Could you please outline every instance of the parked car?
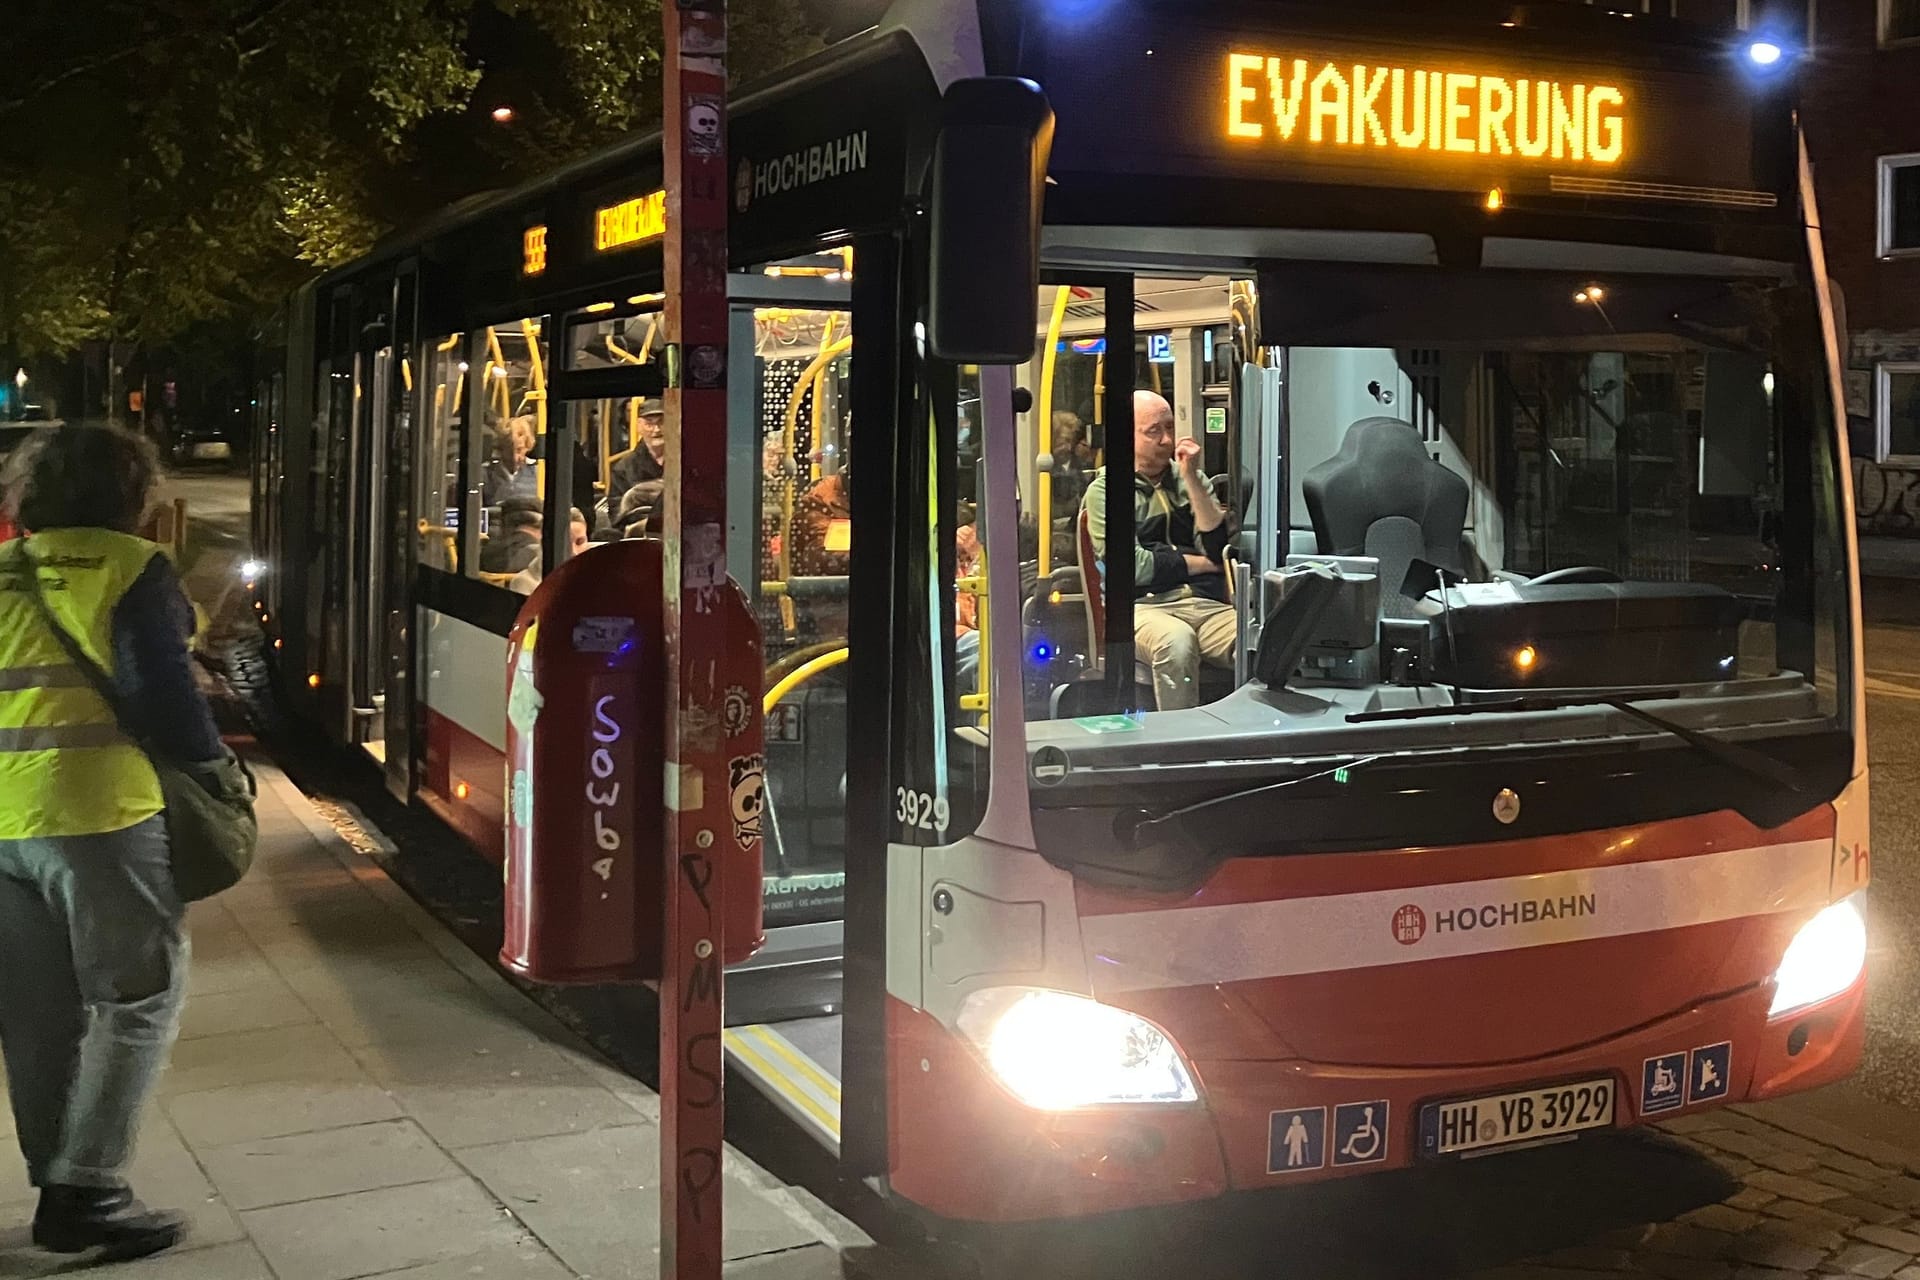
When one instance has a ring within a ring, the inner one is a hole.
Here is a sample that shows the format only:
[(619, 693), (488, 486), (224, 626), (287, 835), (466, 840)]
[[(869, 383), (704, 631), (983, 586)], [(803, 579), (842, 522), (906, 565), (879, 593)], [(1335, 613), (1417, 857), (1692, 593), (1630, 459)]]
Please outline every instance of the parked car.
[(175, 465), (199, 461), (222, 461), (232, 459), (237, 453), (236, 430), (218, 421), (197, 420), (178, 423), (171, 428), (166, 437), (166, 452)]

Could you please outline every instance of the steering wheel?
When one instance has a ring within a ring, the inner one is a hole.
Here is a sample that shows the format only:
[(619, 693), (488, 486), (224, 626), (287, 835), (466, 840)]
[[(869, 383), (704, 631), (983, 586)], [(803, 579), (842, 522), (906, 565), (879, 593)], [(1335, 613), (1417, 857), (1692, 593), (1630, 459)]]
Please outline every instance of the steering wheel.
[(1597, 566), (1574, 566), (1553, 570), (1528, 580), (1528, 585), (1619, 583), (1625, 581), (1620, 575), (1612, 570)]

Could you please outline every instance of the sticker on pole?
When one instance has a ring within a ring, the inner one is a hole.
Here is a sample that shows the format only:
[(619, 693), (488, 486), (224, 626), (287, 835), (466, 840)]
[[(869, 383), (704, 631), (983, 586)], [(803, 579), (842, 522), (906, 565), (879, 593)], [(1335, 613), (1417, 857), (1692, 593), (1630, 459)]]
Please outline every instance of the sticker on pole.
[(630, 646), (636, 626), (632, 617), (582, 617), (575, 622), (572, 631), (572, 648), (577, 652), (612, 653), (621, 652)]
[(714, 157), (721, 153), (723, 141), (721, 100), (711, 95), (692, 95), (686, 110), (686, 142), (689, 152), (704, 157)]

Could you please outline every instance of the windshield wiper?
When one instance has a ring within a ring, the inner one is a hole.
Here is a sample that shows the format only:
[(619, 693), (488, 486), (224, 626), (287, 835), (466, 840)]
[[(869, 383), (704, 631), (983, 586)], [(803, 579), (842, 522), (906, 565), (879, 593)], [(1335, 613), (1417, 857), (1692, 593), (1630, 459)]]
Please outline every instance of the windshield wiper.
[[(1520, 695), (1495, 701), (1473, 702), (1356, 712), (1346, 715), (1347, 722), (1358, 723), (1498, 713), (1526, 713), (1589, 705), (1613, 705), (1621, 701), (1620, 695), (1578, 693), (1561, 695)], [(1676, 687), (1635, 691), (1634, 700), (1641, 701), (1678, 698), (1681, 692)]]
[(1553, 696), (1525, 695), (1497, 701), (1354, 713), (1347, 716), (1349, 723), (1495, 713), (1527, 713), (1583, 706), (1607, 706), (1673, 736), (1717, 762), (1752, 777), (1799, 793), (1808, 788), (1798, 772), (1773, 756), (1738, 743), (1729, 742), (1655, 714), (1635, 704), (1639, 702), (1678, 698), (1681, 691), (1670, 688), (1636, 692), (1631, 699), (1620, 695), (1576, 694)]

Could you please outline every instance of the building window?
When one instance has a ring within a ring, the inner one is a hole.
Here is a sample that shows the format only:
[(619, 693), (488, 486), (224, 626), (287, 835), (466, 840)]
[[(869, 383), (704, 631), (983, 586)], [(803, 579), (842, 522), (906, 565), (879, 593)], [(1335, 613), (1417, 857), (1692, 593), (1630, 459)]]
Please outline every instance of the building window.
[(1879, 207), (1877, 251), (1880, 257), (1914, 254), (1920, 255), (1920, 152), (1905, 155), (1882, 157), (1879, 161)]
[(1879, 0), (1879, 36), (1882, 47), (1911, 42), (1920, 42), (1920, 0)]
[(1890, 458), (1920, 459), (1920, 363), (1882, 363), (1876, 369), (1875, 410), (1879, 452), (1882, 460)]

